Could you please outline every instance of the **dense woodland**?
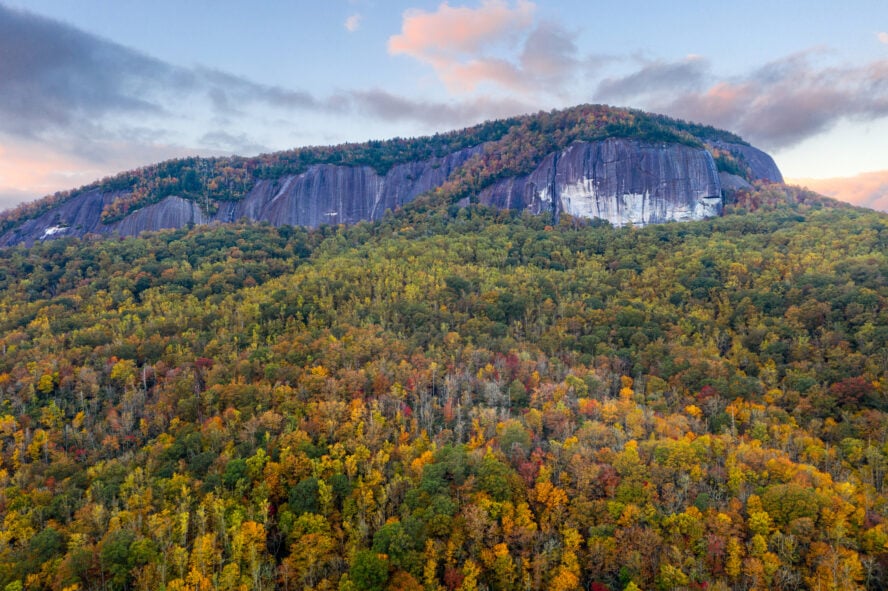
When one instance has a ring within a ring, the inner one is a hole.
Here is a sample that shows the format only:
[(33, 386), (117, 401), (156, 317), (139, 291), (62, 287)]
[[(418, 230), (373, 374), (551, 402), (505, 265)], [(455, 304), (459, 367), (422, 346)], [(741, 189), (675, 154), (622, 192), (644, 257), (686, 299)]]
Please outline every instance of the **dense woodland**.
[(446, 590), (888, 589), (888, 216), (834, 204), (803, 191), (774, 185), (740, 195), (724, 217), (700, 222), (620, 229), (563, 216), (559, 223), (509, 212), (419, 204), (375, 224), (307, 230), (256, 225), (200, 227), (117, 241), (60, 240), (0, 251), (0, 587), (9, 590), (235, 589)]
[[(0, 234), (21, 221), (39, 216), (53, 207), (87, 191), (99, 191), (118, 195), (102, 212), (102, 221), (108, 223), (120, 220), (132, 211), (174, 195), (197, 202), (208, 213), (214, 213), (220, 201), (241, 200), (259, 179), (277, 179), (283, 176), (303, 173), (312, 165), (369, 166), (382, 176), (395, 165), (439, 158), (461, 150), (484, 145), (483, 153), (471, 159), (454, 174), (439, 192), (453, 202), (472, 195), (504, 176), (528, 173), (548, 154), (578, 141), (591, 141), (614, 137), (630, 137), (641, 141), (679, 143), (702, 147), (706, 139), (745, 144), (741, 138), (729, 132), (660, 115), (602, 105), (582, 105), (574, 108), (486, 122), (470, 128), (432, 136), (303, 148), (266, 154), (251, 158), (238, 157), (174, 159), (120, 174), (71, 191), (60, 192), (0, 213)], [(746, 177), (746, 166), (729, 153), (715, 153), (718, 168)]]

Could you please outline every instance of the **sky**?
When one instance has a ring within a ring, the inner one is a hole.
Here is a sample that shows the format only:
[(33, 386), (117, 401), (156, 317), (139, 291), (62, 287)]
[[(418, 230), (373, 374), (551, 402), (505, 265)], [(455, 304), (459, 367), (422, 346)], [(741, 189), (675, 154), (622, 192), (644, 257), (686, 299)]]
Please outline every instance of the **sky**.
[(296, 147), (425, 135), (464, 127), (489, 119), (591, 103), (637, 108), (729, 129), (771, 154), (788, 180), (854, 203), (888, 212), (888, 3), (884, 0), (747, 0), (743, 2), (619, 0), (432, 0), (261, 0), (165, 0), (114, 2), (110, 0), (0, 0), (0, 209), (153, 162), (192, 155), (251, 155)]

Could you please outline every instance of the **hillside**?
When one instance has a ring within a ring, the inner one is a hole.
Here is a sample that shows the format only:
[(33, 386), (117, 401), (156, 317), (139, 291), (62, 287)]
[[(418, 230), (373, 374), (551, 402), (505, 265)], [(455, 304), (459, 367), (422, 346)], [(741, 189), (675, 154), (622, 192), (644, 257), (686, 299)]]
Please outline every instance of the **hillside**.
[(132, 236), (141, 232), (214, 222), (261, 221), (276, 225), (320, 226), (382, 219), (386, 211), (399, 209), (421, 196), (436, 204), (480, 202), (487, 205), (523, 211), (604, 219), (617, 226), (700, 219), (721, 214), (723, 190), (744, 187), (757, 180), (782, 182), (782, 176), (771, 158), (731, 133), (657, 115), (599, 105), (583, 105), (569, 109), (485, 123), (472, 128), (428, 137), (298, 149), (251, 158), (187, 159), (165, 162), (122, 174), (0, 214), (0, 246), (93, 234)]
[(477, 206), (418, 204), (377, 222), (312, 230), (262, 225), (207, 226), (156, 233), (124, 241), (63, 239), (0, 250), (0, 585), (8, 589), (674, 589), (885, 589), (888, 578), (888, 286), (888, 218), (777, 185), (737, 193), (722, 218), (624, 229), (565, 215), (560, 220)]

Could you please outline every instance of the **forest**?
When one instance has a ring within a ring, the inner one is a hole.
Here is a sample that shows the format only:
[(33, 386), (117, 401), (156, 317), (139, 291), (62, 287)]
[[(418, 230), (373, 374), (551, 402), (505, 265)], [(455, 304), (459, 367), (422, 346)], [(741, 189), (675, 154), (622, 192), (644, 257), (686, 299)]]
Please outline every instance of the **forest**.
[(0, 590), (400, 590), (451, 591), (549, 589), (554, 591), (888, 589), (888, 216), (842, 205), (798, 188), (760, 185), (736, 196), (719, 219), (636, 228), (564, 217), (558, 220), (424, 199), (376, 223), (303, 229), (255, 224), (202, 226), (118, 240), (57, 240), (0, 252)]

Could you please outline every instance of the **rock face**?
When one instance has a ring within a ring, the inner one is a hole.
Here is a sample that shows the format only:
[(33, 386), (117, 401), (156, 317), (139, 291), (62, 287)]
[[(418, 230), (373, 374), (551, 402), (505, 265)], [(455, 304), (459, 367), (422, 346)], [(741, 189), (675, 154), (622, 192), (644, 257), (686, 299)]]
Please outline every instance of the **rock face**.
[(735, 192), (741, 190), (749, 190), (753, 188), (751, 184), (743, 178), (739, 176), (725, 172), (719, 172), (719, 177), (723, 193), (724, 192)]
[(606, 219), (616, 226), (630, 224), (640, 226), (671, 221), (688, 221), (719, 215), (722, 205), (720, 181), (714, 161), (707, 150), (677, 144), (651, 145), (624, 139), (609, 139), (599, 142), (574, 144), (559, 154), (550, 154), (530, 175), (502, 180), (481, 192), (479, 199), (481, 203), (495, 207), (525, 209), (535, 213), (551, 211), (557, 215), (564, 212), (577, 217)]
[(749, 166), (754, 180), (761, 180), (774, 183), (783, 183), (784, 180), (780, 171), (776, 164), (770, 155), (752, 146), (742, 144), (719, 141), (712, 141), (708, 144), (713, 147), (728, 151)]
[(102, 208), (114, 201), (121, 193), (102, 193), (98, 191), (89, 191), (67, 201), (58, 207), (34, 219), (29, 220), (0, 236), (0, 246), (8, 246), (20, 243), (28, 245), (40, 240), (70, 236), (80, 237), (89, 234), (132, 236), (142, 232), (181, 227), (191, 224), (204, 224), (213, 220), (204, 214), (196, 203), (174, 196), (170, 196), (158, 202), (135, 211), (119, 221), (108, 224), (101, 223)]
[[(119, 221), (107, 224), (101, 222), (102, 209), (126, 193), (102, 193), (97, 190), (83, 192), (35, 218), (19, 224), (0, 236), (0, 247), (55, 238), (91, 234), (130, 236), (146, 231), (217, 222), (232, 222), (244, 218), (279, 225), (317, 226), (380, 219), (389, 208), (393, 210), (442, 185), (454, 171), (484, 150), (483, 144), (439, 158), (397, 165), (382, 176), (368, 166), (314, 165), (302, 174), (258, 181), (244, 198), (236, 202), (219, 202), (216, 214), (207, 216), (196, 202), (172, 196), (134, 211)], [(576, 143), (547, 157), (529, 174), (501, 179), (478, 194), (480, 203), (494, 207), (527, 210), (535, 214), (550, 212), (556, 217), (564, 213), (579, 217), (604, 219), (615, 225), (643, 225), (673, 221), (697, 220), (721, 214), (723, 191), (748, 187), (743, 179), (717, 172), (714, 161), (708, 150), (677, 144), (652, 144), (630, 139), (610, 139), (586, 143)], [(782, 183), (782, 176), (770, 156), (750, 146), (713, 141), (710, 146), (729, 151), (747, 163), (755, 178)]]
[(0, 237), (0, 246), (8, 246), (20, 243), (30, 244), (39, 240), (69, 236), (79, 236), (100, 231), (102, 210), (104, 206), (110, 203), (121, 194), (117, 193), (102, 193), (98, 191), (88, 191), (63, 203), (39, 217), (25, 221)]
[(241, 202), (223, 204), (216, 216), (217, 221), (233, 221), (243, 218), (268, 222), (274, 225), (296, 225), (314, 227), (324, 224), (339, 223), (351, 224), (364, 220), (379, 220), (387, 209), (396, 209), (444, 183), (453, 171), (482, 150), (480, 146), (451, 154), (445, 157), (394, 166), (386, 175), (380, 176), (370, 167), (348, 167), (329, 165), (317, 165), (300, 175), (283, 177), (274, 181), (259, 181)]
[(381, 219), (387, 209), (396, 209), (444, 183), (453, 171), (482, 150), (481, 145), (439, 158), (394, 166), (382, 177), (369, 167), (351, 167), (327, 165), (312, 166), (303, 174), (285, 176), (275, 180), (260, 180), (244, 198), (237, 202), (221, 202), (215, 216), (207, 216), (195, 202), (172, 196), (132, 212), (121, 220), (108, 224), (101, 223), (101, 210), (123, 194), (91, 191), (79, 195), (38, 217), (27, 221), (0, 236), (0, 247), (22, 243), (29, 245), (44, 239), (93, 234), (131, 236), (142, 232), (215, 222), (232, 222), (244, 218), (279, 225), (297, 225), (315, 227), (324, 224), (352, 224), (360, 221)]
[(189, 224), (205, 224), (210, 222), (211, 218), (204, 214), (197, 203), (174, 196), (169, 196), (160, 202), (147, 206), (136, 211), (110, 226), (111, 233), (126, 236), (135, 235), (144, 231), (154, 231), (162, 229), (183, 227)]

